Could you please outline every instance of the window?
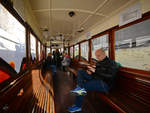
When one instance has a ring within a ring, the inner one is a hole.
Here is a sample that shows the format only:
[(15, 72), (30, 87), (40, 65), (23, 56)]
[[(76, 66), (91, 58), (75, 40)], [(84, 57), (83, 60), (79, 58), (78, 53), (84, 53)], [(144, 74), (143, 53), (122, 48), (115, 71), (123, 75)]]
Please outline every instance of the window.
[(65, 48), (65, 53), (69, 54), (68, 53), (68, 48)]
[(96, 59), (95, 55), (95, 51), (98, 49), (102, 48), (105, 52), (108, 57), (108, 34), (105, 35), (101, 36), (92, 40), (92, 60)]
[(36, 56), (36, 39), (31, 33), (30, 35), (30, 40), (31, 52), (32, 59), (34, 59)]
[(65, 48), (60, 48), (60, 52), (63, 53), (64, 49)]
[(25, 48), (25, 27), (14, 17), (0, 4), (0, 57), (3, 59), (8, 63), (11, 61), (15, 64), (15, 69), (18, 73), (20, 71), (21, 63), (23, 59), (23, 57), (26, 57)]
[(81, 60), (87, 60), (88, 62), (88, 57), (89, 49), (89, 45), (88, 41), (81, 43)]
[(47, 48), (47, 57), (50, 52), (50, 48)]
[(73, 47), (71, 47), (70, 50), (70, 57), (73, 58)]
[(116, 61), (120, 63), (122, 66), (139, 69), (150, 71), (150, 29), (150, 19), (143, 22), (127, 27), (119, 30), (115, 32), (115, 56)]
[(75, 45), (74, 48), (74, 50), (75, 54), (74, 52), (75, 58), (77, 58), (78, 60), (79, 56), (79, 45)]
[(40, 60), (40, 45), (41, 45), (39, 41), (38, 44), (38, 52), (39, 62)]

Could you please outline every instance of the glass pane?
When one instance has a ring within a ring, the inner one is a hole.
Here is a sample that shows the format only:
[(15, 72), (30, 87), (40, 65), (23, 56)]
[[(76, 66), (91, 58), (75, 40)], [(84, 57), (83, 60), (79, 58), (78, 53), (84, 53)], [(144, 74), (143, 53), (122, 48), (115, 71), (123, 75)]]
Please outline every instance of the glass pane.
[(60, 52), (63, 53), (63, 48), (62, 49), (61, 47)]
[(86, 42), (82, 43), (81, 44), (81, 60), (87, 60), (88, 62), (88, 58), (89, 48), (89, 44), (87, 40)]
[(65, 51), (65, 53), (69, 54), (68, 53), (68, 48), (66, 48)]
[(47, 48), (47, 57), (50, 52), (50, 48)]
[(33, 60), (36, 56), (36, 39), (31, 33), (30, 35), (30, 39), (31, 51), (32, 58)]
[(74, 51), (75, 53), (74, 52), (75, 58), (77, 58), (78, 60), (79, 56), (79, 45), (75, 45), (77, 46), (74, 46)]
[(9, 63), (11, 61), (15, 63), (15, 69), (18, 73), (20, 70), (20, 68), (23, 57), (26, 57), (25, 50), (25, 29), (23, 25), (15, 18), (0, 4), (0, 57), (4, 59), (5, 61)]
[(116, 52), (115, 50), (116, 57), (116, 61), (120, 63), (122, 66), (139, 69), (145, 70), (149, 70), (150, 72), (150, 29), (150, 19), (145, 21), (128, 27), (117, 31), (115, 33), (115, 46)]
[(92, 60), (96, 59), (95, 55), (95, 51), (98, 49), (103, 48), (101, 49), (105, 50), (106, 55), (108, 56), (108, 42), (109, 44), (108, 39), (108, 34), (101, 36), (92, 40)]
[(70, 50), (70, 57), (73, 58), (73, 47), (71, 47)]
[(40, 42), (38, 42), (38, 50), (39, 62), (40, 60)]

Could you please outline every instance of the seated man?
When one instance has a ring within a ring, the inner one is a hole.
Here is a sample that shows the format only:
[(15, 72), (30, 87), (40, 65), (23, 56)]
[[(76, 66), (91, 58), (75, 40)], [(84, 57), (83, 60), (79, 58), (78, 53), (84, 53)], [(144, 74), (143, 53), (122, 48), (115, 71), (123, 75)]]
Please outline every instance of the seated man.
[(86, 71), (80, 70), (78, 71), (77, 82), (77, 88), (76, 88), (70, 92), (76, 95), (76, 97), (74, 105), (68, 108), (70, 112), (74, 112), (81, 111), (81, 108), (84, 95), (86, 95), (87, 91), (98, 91), (103, 93), (107, 92), (112, 88), (115, 81), (117, 70), (118, 72), (118, 67), (116, 63), (114, 61), (107, 57), (104, 51), (105, 50), (99, 49), (95, 52), (95, 55), (98, 61), (96, 65), (96, 67), (92, 66), (88, 66)]

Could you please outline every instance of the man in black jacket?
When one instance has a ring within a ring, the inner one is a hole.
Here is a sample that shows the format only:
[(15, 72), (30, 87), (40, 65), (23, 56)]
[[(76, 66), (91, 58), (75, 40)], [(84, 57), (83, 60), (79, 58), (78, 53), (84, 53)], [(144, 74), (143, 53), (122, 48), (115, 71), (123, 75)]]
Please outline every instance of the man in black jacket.
[(96, 67), (92, 66), (87, 66), (88, 69), (86, 71), (80, 70), (78, 71), (77, 82), (77, 88), (76, 88), (70, 92), (76, 95), (76, 97), (74, 105), (68, 108), (70, 112), (75, 112), (83, 110), (81, 108), (84, 95), (88, 92), (86, 91), (94, 91), (107, 92), (112, 88), (116, 78), (116, 74), (118, 70), (118, 66), (117, 65), (114, 61), (107, 57), (104, 51), (105, 50), (99, 49), (95, 52), (95, 55), (98, 61), (96, 65)]

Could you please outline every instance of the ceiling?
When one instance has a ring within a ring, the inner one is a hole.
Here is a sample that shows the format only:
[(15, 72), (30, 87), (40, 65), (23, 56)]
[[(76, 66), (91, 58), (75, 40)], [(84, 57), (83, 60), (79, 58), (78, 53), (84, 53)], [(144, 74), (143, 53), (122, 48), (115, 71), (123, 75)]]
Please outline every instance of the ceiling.
[[(77, 32), (82, 28), (85, 30), (89, 28), (94, 24), (109, 16), (109, 14), (116, 10), (131, 0), (30, 0), (32, 9), (42, 30), (43, 30), (43, 35), (45, 35), (45, 39), (48, 40), (50, 40), (50, 38), (58, 36), (61, 34), (67, 40), (71, 40), (79, 34), (81, 33)], [(67, 14), (71, 11), (73, 11), (75, 12), (75, 16), (71, 17)], [(49, 29), (47, 30), (49, 31), (44, 31), (45, 28)]]

